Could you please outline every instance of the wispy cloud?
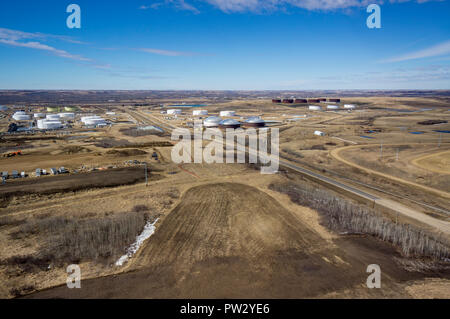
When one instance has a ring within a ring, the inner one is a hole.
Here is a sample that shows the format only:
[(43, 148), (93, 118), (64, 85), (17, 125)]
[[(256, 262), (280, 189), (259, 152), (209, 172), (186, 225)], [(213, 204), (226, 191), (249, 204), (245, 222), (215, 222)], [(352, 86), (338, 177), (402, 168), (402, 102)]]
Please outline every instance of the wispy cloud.
[(179, 56), (193, 56), (198, 55), (197, 53), (187, 52), (175, 51), (165, 50), (150, 48), (141, 48), (136, 50), (149, 53), (154, 54), (166, 56), (174, 56), (172, 57)]
[(200, 12), (197, 8), (183, 0), (163, 0), (165, 1), (158, 2), (148, 5), (143, 5), (138, 8), (142, 10), (154, 9), (158, 9), (161, 7), (166, 6), (170, 6), (175, 8), (179, 10), (190, 11), (196, 14), (200, 13)]
[[(347, 9), (367, 6), (368, 4), (375, 3), (382, 4), (386, 2), (393, 3), (413, 2), (422, 3), (433, 1), (443, 1), (441, 0), (195, 0), (198, 2), (203, 2), (211, 5), (226, 13), (232, 13), (236, 12), (240, 13), (245, 12), (260, 13), (271, 12), (280, 10), (287, 11), (290, 6), (312, 11), (328, 11), (342, 9)], [(171, 6), (181, 10), (188, 10), (196, 13), (200, 13), (198, 9), (184, 0), (164, 0), (164, 1), (151, 4), (152, 5), (143, 5), (139, 8), (144, 10), (151, 9), (157, 9), (163, 6)]]
[(450, 40), (445, 42), (444, 42), (425, 49), (408, 53), (400, 56), (387, 59), (380, 61), (383, 63), (401, 62), (404, 61), (419, 59), (446, 55), (450, 54)]
[[(60, 57), (79, 61), (83, 61), (87, 62), (92, 60), (84, 57), (80, 55), (72, 54), (64, 50), (58, 49), (42, 42), (48, 38), (53, 38), (58, 39), (62, 41), (81, 44), (82, 42), (73, 39), (69, 37), (54, 35), (50, 35), (39, 33), (30, 33), (17, 30), (8, 29), (4, 28), (0, 28), (0, 43), (2, 43), (11, 46), (29, 48), (33, 49), (46, 51), (50, 53)], [(40, 42), (35, 40), (40, 40)]]

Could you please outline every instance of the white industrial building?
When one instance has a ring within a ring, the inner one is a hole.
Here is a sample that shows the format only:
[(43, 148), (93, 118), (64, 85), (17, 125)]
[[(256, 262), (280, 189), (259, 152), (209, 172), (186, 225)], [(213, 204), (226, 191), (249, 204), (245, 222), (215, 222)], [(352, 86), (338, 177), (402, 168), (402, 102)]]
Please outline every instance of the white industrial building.
[(177, 115), (182, 114), (182, 110), (178, 109), (171, 109), (167, 111), (167, 114), (170, 115)]
[(35, 119), (44, 118), (46, 117), (46, 114), (44, 113), (34, 113), (34, 117)]
[(236, 112), (234, 111), (221, 111), (220, 114), (221, 117), (232, 117), (236, 116)]
[(18, 111), (20, 112), (16, 112), (12, 117), (15, 121), (29, 121), (31, 118), (31, 116), (22, 111)]
[(219, 127), (219, 125), (222, 120), (222, 118), (215, 116), (211, 116), (213, 117), (208, 117), (208, 118), (204, 120), (204, 125), (206, 128)]
[(56, 121), (50, 120), (42, 119), (37, 121), (37, 125), (38, 129), (45, 130), (50, 130), (59, 129), (63, 127), (61, 122), (60, 121)]
[(348, 104), (344, 105), (344, 108), (347, 109), (355, 109), (356, 107), (356, 105), (351, 104)]
[(194, 110), (193, 112), (193, 116), (207, 116), (209, 114), (207, 110)]
[(310, 105), (309, 108), (309, 110), (316, 111), (320, 111), (322, 109), (321, 106)]

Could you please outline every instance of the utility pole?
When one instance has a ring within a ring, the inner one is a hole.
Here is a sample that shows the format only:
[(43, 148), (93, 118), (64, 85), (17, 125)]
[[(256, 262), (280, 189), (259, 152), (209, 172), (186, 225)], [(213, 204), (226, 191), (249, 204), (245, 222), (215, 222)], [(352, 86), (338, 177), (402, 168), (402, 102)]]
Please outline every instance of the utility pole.
[(383, 145), (381, 142), (380, 147), (380, 159), (382, 159), (383, 155)]
[(442, 140), (442, 133), (440, 133), (439, 138), (438, 148), (442, 147), (441, 146)]
[(146, 188), (148, 185), (148, 175), (147, 162), (144, 162), (145, 170), (145, 174)]

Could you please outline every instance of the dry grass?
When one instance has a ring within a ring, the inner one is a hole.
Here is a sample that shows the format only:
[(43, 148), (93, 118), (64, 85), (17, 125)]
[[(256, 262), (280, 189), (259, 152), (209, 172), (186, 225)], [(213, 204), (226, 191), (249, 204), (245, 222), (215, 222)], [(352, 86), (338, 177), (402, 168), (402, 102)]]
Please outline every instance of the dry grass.
[(322, 222), (332, 230), (349, 233), (358, 233), (370, 235), (391, 243), (400, 248), (401, 252), (408, 257), (425, 257), (432, 258), (436, 260), (446, 260), (450, 258), (450, 249), (438, 239), (410, 225), (404, 224), (397, 224), (366, 207), (360, 206), (337, 196), (325, 190), (315, 189), (306, 185), (294, 183), (287, 183), (283, 184), (270, 184), (270, 189), (283, 193), (288, 195), (292, 201), (300, 205), (309, 207), (318, 211), (322, 217)]

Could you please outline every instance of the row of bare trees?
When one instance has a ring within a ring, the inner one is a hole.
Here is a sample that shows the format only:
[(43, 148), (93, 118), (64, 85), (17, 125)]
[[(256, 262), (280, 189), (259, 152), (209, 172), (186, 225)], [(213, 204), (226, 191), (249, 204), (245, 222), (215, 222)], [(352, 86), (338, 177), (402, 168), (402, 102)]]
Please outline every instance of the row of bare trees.
[(371, 209), (365, 206), (358, 205), (350, 201), (335, 195), (331, 192), (323, 189), (317, 189), (307, 184), (290, 182), (282, 184), (271, 184), (269, 188), (288, 195), (292, 201), (300, 205), (309, 207), (319, 212), (322, 218), (322, 223), (332, 230), (340, 232), (368, 234), (393, 244), (400, 248), (403, 254), (408, 257), (427, 257), (439, 260), (448, 260), (450, 257), (450, 251), (449, 247), (436, 237), (417, 228), (408, 224), (403, 224), (394, 222)]

